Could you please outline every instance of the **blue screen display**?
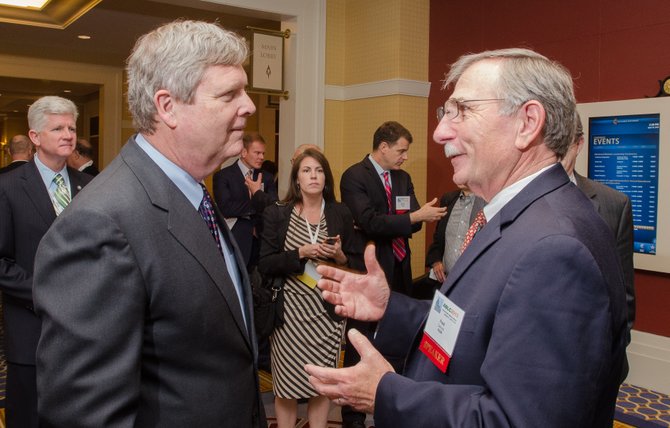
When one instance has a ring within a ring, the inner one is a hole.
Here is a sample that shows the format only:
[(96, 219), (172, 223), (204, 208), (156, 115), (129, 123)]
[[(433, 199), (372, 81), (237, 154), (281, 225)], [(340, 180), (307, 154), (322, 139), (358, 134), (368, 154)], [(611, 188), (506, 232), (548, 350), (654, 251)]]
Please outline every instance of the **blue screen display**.
[(588, 176), (625, 194), (631, 199), (634, 228), (634, 250), (639, 253), (656, 254), (657, 226), (657, 218), (660, 114), (641, 114), (637, 115), (595, 117), (589, 118), (589, 137)]

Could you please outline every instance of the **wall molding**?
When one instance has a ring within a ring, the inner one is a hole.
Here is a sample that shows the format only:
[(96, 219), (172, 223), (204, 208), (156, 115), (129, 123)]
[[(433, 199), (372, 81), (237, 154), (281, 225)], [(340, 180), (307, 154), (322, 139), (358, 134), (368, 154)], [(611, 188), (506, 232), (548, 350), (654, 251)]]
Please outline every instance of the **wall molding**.
[(373, 98), (385, 96), (398, 95), (414, 96), (428, 99), (431, 83), (428, 82), (404, 79), (393, 79), (345, 86), (325, 85), (325, 96), (326, 100), (346, 101), (352, 100)]
[(627, 349), (628, 360), (630, 366), (630, 370), (625, 382), (631, 384), (666, 394), (670, 394), (670, 350), (670, 338), (633, 330), (631, 341)]

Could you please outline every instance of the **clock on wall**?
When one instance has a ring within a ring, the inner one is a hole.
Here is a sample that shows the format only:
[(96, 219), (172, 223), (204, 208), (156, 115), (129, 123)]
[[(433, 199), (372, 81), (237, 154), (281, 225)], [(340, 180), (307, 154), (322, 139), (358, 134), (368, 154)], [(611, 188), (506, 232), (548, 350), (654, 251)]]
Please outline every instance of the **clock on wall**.
[(660, 86), (659, 93), (655, 96), (657, 97), (670, 96), (670, 76), (658, 81)]

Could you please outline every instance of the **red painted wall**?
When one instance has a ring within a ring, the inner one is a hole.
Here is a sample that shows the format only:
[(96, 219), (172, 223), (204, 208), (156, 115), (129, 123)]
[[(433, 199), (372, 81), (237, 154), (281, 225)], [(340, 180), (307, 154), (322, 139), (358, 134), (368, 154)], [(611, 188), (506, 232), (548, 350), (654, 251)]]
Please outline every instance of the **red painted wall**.
[[(670, 0), (574, 0), (552, 1), (524, 0), (471, 0), (466, 2), (450, 0), (431, 0), (430, 24), (429, 78), (432, 83), (428, 110), (432, 112), (447, 99), (448, 93), (441, 91), (441, 81), (450, 64), (464, 53), (508, 47), (525, 47), (533, 49), (566, 66), (574, 77), (578, 103), (641, 98), (657, 95), (659, 88), (658, 81), (670, 75)], [(635, 329), (659, 335), (670, 337), (670, 275), (636, 270), (637, 314)], [(428, 144), (428, 197), (438, 196), (456, 187), (451, 180), (452, 172), (451, 165), (445, 161), (440, 145)], [(430, 142), (437, 120), (431, 113), (428, 126)], [(432, 237), (434, 226), (428, 226), (428, 234)]]

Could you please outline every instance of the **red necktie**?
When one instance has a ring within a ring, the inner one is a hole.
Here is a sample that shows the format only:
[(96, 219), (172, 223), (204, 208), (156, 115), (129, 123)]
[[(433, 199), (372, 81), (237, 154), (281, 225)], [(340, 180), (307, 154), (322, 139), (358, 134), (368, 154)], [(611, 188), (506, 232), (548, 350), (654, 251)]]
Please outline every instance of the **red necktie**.
[[(405, 243), (403, 238), (392, 238), (392, 244), (393, 254), (398, 261), (402, 261), (406, 256), (406, 252)], [(385, 170), (383, 174), (384, 180), (384, 186), (387, 198), (388, 207), (389, 213), (392, 213), (392, 209), (391, 188), (389, 178), (389, 172)]]
[(474, 237), (476, 233), (484, 227), (487, 222), (483, 210), (479, 210), (477, 213), (475, 218), (473, 222), (470, 226), (466, 234), (465, 238), (461, 247), (461, 253), (463, 253)]

